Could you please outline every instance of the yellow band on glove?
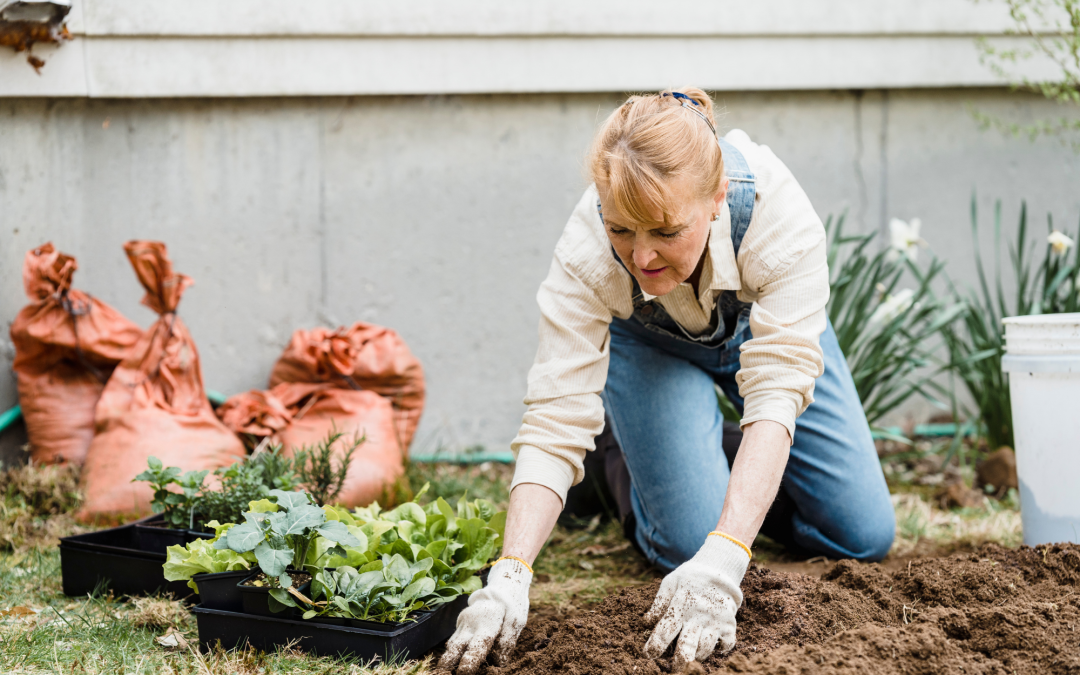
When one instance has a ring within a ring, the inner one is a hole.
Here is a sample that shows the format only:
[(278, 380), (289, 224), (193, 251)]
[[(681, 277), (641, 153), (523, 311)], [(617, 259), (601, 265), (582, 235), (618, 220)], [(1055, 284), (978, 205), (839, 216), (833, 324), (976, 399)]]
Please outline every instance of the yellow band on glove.
[(495, 561), (492, 566), (504, 560), (513, 560), (519, 562), (527, 568), (531, 575), (534, 573), (532, 568), (527, 562), (520, 558), (513, 556), (503, 556)]
[(718, 531), (711, 531), (708, 536), (717, 536), (728, 540), (736, 544), (744, 550), (752, 560), (752, 553), (750, 548), (734, 537)]

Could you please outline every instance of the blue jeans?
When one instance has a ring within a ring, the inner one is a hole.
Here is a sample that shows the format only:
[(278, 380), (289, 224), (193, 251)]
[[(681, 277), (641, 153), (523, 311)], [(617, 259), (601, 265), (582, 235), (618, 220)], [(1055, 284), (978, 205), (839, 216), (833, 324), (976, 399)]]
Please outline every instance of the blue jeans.
[[(631, 479), (631, 503), (635, 520), (635, 541), (652, 564), (669, 571), (694, 555), (719, 520), (731, 472), (721, 444), (723, 421), (715, 393), (714, 382), (741, 412), (743, 404), (734, 378), (739, 368), (739, 345), (750, 337), (748, 325), (723, 347), (711, 348), (659, 335), (629, 321), (615, 321), (611, 328), (611, 359), (603, 400), (613, 433), (623, 451)], [(784, 519), (785, 532), (773, 536), (805, 554), (873, 561), (881, 560), (891, 547), (895, 532), (894, 514), (866, 418), (831, 323), (821, 338), (826, 372), (815, 382), (815, 400), (797, 420), (795, 437), (780, 488), (794, 507)]]

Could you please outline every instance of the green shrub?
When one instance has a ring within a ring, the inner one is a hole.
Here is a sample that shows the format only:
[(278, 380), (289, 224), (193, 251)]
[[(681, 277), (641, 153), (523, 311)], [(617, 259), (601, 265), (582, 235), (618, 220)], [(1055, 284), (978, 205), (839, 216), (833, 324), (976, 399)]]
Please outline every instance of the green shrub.
[[(934, 350), (940, 345), (940, 333), (964, 313), (965, 305), (936, 297), (932, 285), (942, 272), (945, 263), (933, 257), (925, 269), (914, 263), (913, 255), (894, 246), (874, 254), (870, 246), (877, 234), (845, 235), (843, 214), (834, 223), (830, 216), (825, 224), (829, 237), (828, 259), (831, 293), (827, 308), (841, 348), (846, 358), (868, 421), (872, 425), (917, 392), (933, 399), (931, 381), (941, 370), (932, 366)], [(913, 283), (913, 287), (898, 289), (906, 274)]]

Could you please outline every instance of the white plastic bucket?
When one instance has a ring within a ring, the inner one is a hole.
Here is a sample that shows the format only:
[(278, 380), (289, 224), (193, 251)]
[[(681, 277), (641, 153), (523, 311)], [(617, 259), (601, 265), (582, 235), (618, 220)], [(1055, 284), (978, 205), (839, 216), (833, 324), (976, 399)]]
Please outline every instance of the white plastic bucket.
[(1006, 350), (1001, 367), (1009, 376), (1012, 415), (1022, 516), (1024, 543), (1032, 546), (1045, 543), (1080, 542), (1080, 313), (1061, 314), (1004, 318)]

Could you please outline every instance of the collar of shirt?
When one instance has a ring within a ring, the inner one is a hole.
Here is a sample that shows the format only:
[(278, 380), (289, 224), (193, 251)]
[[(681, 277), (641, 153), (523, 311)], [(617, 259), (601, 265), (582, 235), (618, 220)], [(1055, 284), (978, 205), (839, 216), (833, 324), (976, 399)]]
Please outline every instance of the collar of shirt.
[[(736, 257), (730, 234), (730, 212), (726, 201), (719, 220), (712, 221), (707, 248), (708, 254), (704, 261), (697, 298), (704, 312), (711, 313), (718, 295), (725, 290), (741, 291), (741, 280), (738, 270)], [(657, 298), (642, 290), (642, 295), (647, 302)], [(690, 286), (685, 280), (682, 285)]]

